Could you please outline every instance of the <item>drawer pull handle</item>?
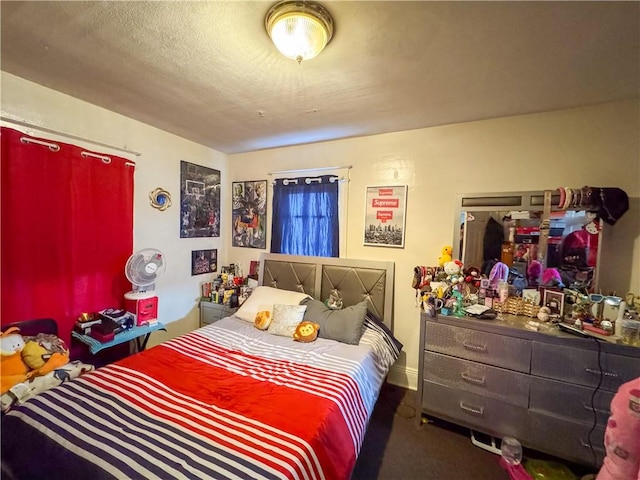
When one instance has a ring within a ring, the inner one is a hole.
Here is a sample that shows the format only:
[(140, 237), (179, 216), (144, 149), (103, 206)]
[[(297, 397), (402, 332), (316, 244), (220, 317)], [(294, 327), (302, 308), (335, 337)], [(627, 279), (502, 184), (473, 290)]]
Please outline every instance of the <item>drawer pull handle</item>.
[(594, 451), (597, 451), (602, 453), (603, 454), (605, 453), (605, 449), (601, 448), (602, 447), (591, 446), (585, 441), (582, 439), (580, 439), (580, 445), (586, 448), (593, 448)]
[(487, 350), (487, 346), (485, 345), (480, 345), (470, 344), (466, 342), (463, 342), (463, 346), (468, 349), (474, 351), (482, 352), (486, 352)]
[(483, 407), (475, 407), (467, 405), (462, 401), (461, 401), (459, 405), (461, 409), (474, 414), (479, 415), (483, 415), (484, 411)]
[(464, 372), (461, 373), (461, 378), (466, 381), (473, 384), (480, 385), (484, 385), (485, 383), (485, 377), (474, 377)]
[(605, 414), (606, 415), (610, 415), (610, 411), (609, 410), (599, 409), (594, 407), (593, 409), (589, 404), (583, 403), (583, 408), (589, 411), (593, 411), (597, 413)]
[[(616, 373), (603, 371), (602, 374), (603, 376), (615, 378), (619, 377), (620, 376)], [(589, 368), (585, 368), (586, 372), (591, 374), (600, 375), (600, 371), (598, 370), (593, 369)]]

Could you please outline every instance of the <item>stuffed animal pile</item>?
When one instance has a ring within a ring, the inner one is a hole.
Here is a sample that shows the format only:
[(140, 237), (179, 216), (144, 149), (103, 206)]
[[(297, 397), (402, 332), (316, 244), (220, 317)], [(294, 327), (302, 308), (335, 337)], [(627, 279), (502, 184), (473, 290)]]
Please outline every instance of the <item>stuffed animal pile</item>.
[(54, 335), (40, 334), (34, 337), (22, 337), (17, 327), (12, 327), (0, 335), (0, 394), (4, 394), (16, 385), (37, 376), (42, 376), (68, 363), (69, 359), (69, 352), (64, 342)]

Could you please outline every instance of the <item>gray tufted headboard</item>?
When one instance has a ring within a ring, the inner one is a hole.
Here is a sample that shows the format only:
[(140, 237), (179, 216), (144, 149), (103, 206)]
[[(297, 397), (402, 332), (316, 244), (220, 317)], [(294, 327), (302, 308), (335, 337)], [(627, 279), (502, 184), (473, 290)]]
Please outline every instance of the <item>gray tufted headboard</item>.
[(343, 300), (345, 307), (356, 304), (366, 299), (369, 311), (383, 321), (391, 329), (393, 325), (394, 262), (388, 262), (368, 260), (356, 260), (326, 257), (313, 257), (263, 253), (260, 259), (259, 284), (289, 290), (302, 292), (322, 301), (326, 300), (334, 289), (338, 291)]

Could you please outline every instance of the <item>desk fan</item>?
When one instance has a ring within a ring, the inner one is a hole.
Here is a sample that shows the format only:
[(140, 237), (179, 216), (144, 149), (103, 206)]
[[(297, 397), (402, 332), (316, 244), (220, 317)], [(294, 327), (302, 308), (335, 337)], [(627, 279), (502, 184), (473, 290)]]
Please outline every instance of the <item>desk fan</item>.
[(166, 266), (163, 253), (156, 249), (148, 248), (139, 251), (130, 256), (125, 266), (125, 274), (127, 278), (132, 284), (132, 291), (125, 294), (125, 309), (136, 316), (136, 325), (157, 323), (158, 298), (155, 293), (155, 281), (164, 273)]

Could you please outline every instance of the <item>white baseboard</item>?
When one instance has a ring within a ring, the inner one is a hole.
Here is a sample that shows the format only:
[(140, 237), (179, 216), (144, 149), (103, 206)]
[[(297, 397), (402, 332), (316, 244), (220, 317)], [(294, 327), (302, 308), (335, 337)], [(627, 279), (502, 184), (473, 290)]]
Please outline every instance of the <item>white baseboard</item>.
[(397, 386), (413, 390), (417, 390), (418, 378), (418, 373), (417, 369), (410, 368), (403, 366), (398, 366), (394, 365), (391, 368), (387, 377), (387, 382)]

